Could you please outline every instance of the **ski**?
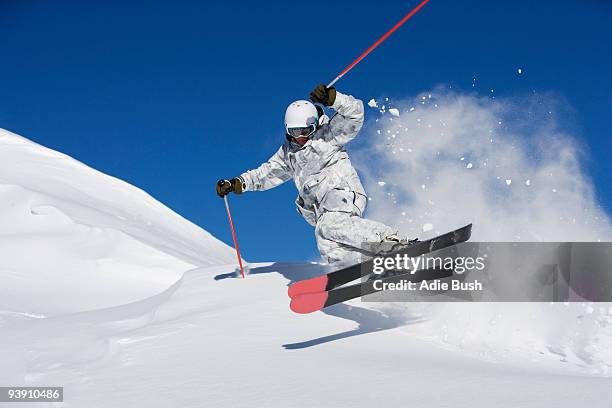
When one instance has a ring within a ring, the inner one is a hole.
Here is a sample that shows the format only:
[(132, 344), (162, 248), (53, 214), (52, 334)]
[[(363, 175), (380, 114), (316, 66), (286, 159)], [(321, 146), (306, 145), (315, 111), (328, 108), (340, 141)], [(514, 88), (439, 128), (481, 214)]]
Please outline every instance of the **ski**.
[[(361, 263), (328, 273), (328, 274), (305, 280), (299, 281), (289, 286), (288, 291), (289, 298), (294, 298), (297, 296), (308, 293), (315, 293), (328, 291), (355, 280), (361, 278), (363, 270), (372, 270), (373, 259), (369, 259)], [(466, 226), (427, 240), (418, 242), (410, 246), (389, 254), (385, 254), (385, 256), (393, 256), (396, 254), (406, 254), (410, 257), (417, 257), (424, 254), (451, 246), (469, 240), (471, 235), (472, 223)]]
[(308, 314), (339, 303), (380, 291), (375, 288), (375, 282), (378, 281), (382, 284), (387, 283), (394, 283), (403, 280), (414, 282), (420, 282), (426, 280), (442, 279), (453, 275), (453, 270), (425, 269), (414, 273), (408, 272), (384, 278), (380, 278), (359, 283), (330, 290), (313, 293), (305, 293), (295, 296), (291, 301), (290, 308), (293, 312), (301, 314)]

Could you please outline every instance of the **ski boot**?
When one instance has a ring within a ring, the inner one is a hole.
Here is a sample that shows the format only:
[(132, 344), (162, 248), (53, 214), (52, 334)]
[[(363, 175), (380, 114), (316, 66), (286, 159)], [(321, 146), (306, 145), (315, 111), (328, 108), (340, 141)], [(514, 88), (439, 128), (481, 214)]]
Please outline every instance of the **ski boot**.
[(407, 248), (419, 242), (418, 238), (411, 239), (405, 238), (400, 237), (397, 233), (392, 233), (394, 234), (387, 235), (381, 240), (379, 250), (376, 255), (387, 255), (394, 252)]
[[(375, 256), (386, 256), (411, 246), (421, 241), (417, 238), (412, 239), (402, 238), (395, 233), (393, 233), (384, 237), (381, 241), (378, 249), (375, 254)], [(382, 279), (404, 273), (407, 271), (399, 271), (391, 270), (379, 275), (373, 274), (368, 275), (367, 281), (371, 281), (377, 279)]]

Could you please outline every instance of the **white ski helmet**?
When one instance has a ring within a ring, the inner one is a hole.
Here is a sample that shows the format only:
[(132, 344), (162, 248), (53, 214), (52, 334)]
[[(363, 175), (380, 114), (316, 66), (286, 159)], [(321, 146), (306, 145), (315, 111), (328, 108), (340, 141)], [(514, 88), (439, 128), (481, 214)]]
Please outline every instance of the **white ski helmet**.
[(286, 111), (284, 121), (287, 135), (293, 137), (308, 137), (316, 130), (319, 123), (319, 113), (315, 105), (308, 101), (304, 100), (298, 100), (289, 105)]

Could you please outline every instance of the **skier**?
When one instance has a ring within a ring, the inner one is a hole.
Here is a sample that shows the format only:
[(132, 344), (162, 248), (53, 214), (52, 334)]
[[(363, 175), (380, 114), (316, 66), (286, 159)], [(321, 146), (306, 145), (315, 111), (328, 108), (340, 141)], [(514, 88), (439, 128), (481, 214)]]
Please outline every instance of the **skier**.
[(399, 237), (396, 230), (381, 223), (362, 218), (367, 202), (367, 196), (357, 173), (351, 163), (345, 147), (359, 133), (364, 121), (364, 108), (362, 100), (341, 93), (320, 83), (310, 94), (311, 101), (334, 109), (337, 113), (330, 119), (324, 113), (323, 108), (305, 100), (298, 100), (289, 105), (285, 114), (286, 141), (271, 158), (256, 169), (247, 171), (238, 177), (219, 180), (216, 186), (217, 195), (223, 197), (231, 192), (238, 194), (247, 191), (263, 191), (277, 186), (293, 178), (299, 194), (295, 202), (299, 213), (315, 228), (316, 241), (321, 256), (329, 263), (346, 265), (361, 262), (361, 255), (371, 255), (378, 251), (366, 252), (363, 248), (364, 243), (379, 244), (380, 250), (387, 243), (407, 245), (413, 242)]

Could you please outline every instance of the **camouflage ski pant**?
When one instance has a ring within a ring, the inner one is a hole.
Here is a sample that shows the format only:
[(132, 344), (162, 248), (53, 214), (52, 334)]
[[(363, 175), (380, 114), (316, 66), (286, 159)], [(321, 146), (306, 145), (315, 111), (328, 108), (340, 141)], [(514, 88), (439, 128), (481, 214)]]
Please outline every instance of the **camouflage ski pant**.
[(362, 218), (361, 215), (365, 206), (365, 202), (362, 208), (352, 213), (331, 211), (325, 212), (318, 218), (315, 230), (317, 245), (321, 256), (330, 264), (337, 266), (346, 266), (357, 263), (362, 262), (364, 256), (372, 256), (372, 254), (362, 250), (364, 243), (378, 243), (388, 236), (397, 232), (394, 229), (382, 223)]

